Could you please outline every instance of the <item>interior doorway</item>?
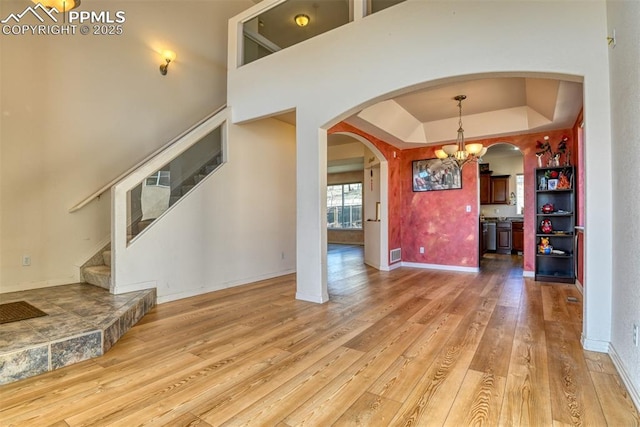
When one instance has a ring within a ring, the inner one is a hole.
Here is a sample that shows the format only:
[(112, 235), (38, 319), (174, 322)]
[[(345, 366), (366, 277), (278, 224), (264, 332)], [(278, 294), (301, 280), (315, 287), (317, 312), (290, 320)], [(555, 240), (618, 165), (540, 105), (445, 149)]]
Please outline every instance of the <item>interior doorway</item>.
[(373, 145), (359, 136), (346, 133), (336, 133), (327, 135), (327, 241), (329, 245), (362, 245), (362, 262), (379, 270), (388, 268), (387, 245), (387, 221), (383, 218), (386, 211), (386, 161)]
[(508, 143), (499, 143), (490, 146), (479, 167), (480, 203), (480, 239), (479, 252), (480, 268), (483, 268), (483, 261), (486, 257), (507, 256), (513, 256), (521, 267), (524, 262), (524, 217), (526, 206), (524, 194), (524, 158), (518, 147)]

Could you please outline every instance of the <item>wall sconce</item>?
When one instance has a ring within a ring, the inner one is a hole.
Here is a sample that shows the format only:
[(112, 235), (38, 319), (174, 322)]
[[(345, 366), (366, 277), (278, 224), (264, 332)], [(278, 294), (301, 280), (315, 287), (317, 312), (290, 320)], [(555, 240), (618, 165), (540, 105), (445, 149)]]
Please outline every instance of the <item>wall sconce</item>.
[(168, 67), (171, 62), (175, 60), (176, 56), (176, 53), (170, 50), (166, 50), (162, 52), (162, 55), (165, 61), (165, 63), (160, 65), (160, 72), (162, 75), (166, 75), (168, 70)]
[(304, 14), (299, 14), (294, 17), (294, 19), (295, 23), (300, 27), (304, 27), (308, 25), (310, 21), (310, 17), (308, 15)]

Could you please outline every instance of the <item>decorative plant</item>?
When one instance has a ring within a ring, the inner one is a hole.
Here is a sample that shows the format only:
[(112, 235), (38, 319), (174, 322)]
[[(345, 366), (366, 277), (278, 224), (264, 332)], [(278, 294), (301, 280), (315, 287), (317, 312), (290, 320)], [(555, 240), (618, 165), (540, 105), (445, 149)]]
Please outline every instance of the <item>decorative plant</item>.
[(562, 138), (558, 144), (557, 151), (556, 153), (552, 153), (552, 157), (554, 157), (557, 155), (564, 154), (567, 148), (568, 137), (565, 135), (563, 135)]
[(536, 150), (537, 150), (536, 154), (537, 156), (541, 156), (547, 153), (551, 154), (552, 153), (551, 148), (549, 141), (549, 137), (545, 135), (544, 140), (544, 142), (538, 140), (536, 143)]

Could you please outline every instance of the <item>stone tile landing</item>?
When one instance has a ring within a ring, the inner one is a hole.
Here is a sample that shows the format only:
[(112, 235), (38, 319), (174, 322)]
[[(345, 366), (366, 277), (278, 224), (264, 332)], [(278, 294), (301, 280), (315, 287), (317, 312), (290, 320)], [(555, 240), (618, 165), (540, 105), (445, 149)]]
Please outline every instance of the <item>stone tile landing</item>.
[(140, 291), (117, 295), (110, 294), (107, 290), (88, 284), (74, 284), (33, 290), (0, 294), (0, 302), (5, 303), (24, 300), (48, 314), (47, 316), (10, 323), (0, 324), (0, 384), (5, 384), (100, 356), (110, 349), (116, 342), (156, 304), (156, 289)]

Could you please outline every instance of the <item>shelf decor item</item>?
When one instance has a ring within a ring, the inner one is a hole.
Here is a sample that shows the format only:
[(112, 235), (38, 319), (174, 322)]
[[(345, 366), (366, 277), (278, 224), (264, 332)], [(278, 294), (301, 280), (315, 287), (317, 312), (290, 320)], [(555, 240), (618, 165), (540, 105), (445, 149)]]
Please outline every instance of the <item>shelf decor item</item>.
[[(549, 137), (545, 136), (542, 141), (536, 141), (536, 155), (538, 159), (538, 168), (543, 167), (543, 158), (547, 156), (547, 167), (560, 167), (560, 159), (562, 155), (564, 155), (567, 149), (568, 136), (563, 135), (557, 145), (557, 150), (554, 152), (549, 141)], [(569, 154), (565, 159), (565, 165), (570, 164), (570, 151)]]

